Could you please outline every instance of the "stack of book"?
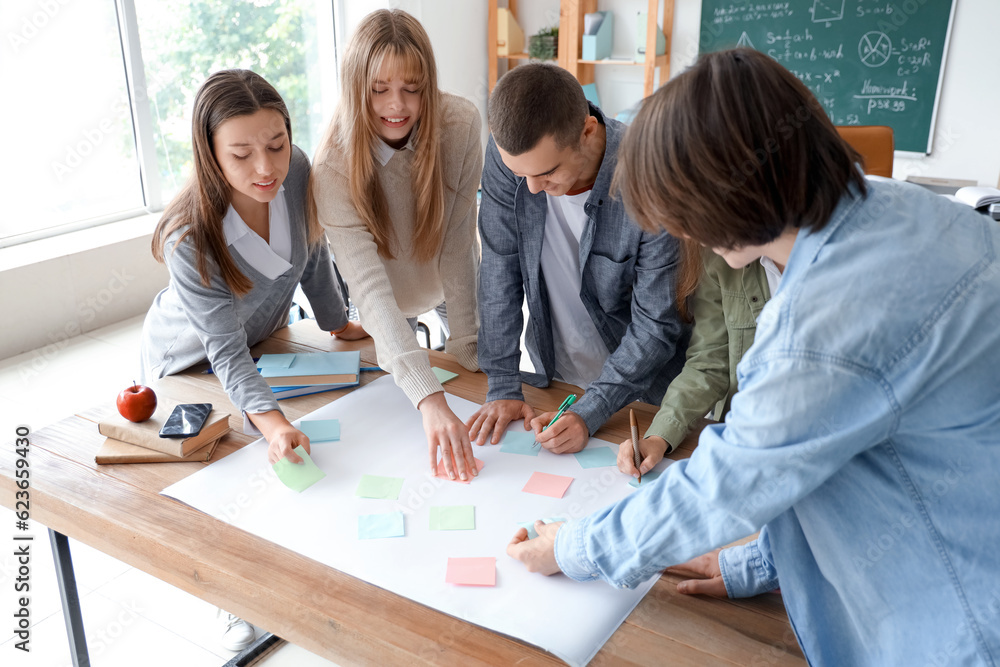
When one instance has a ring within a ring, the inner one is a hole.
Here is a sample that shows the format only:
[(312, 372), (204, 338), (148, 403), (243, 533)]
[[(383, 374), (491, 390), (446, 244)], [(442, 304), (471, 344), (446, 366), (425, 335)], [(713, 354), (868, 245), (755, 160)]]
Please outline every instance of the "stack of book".
[(357, 385), (359, 381), (360, 365), (360, 351), (335, 351), (328, 352), (273, 354), (263, 354), (257, 362), (258, 370), (271, 388), (276, 398), (280, 399), (328, 391)]
[(177, 403), (163, 402), (151, 418), (142, 422), (131, 422), (120, 416), (114, 408), (107, 409), (98, 423), (99, 432), (107, 437), (94, 458), (97, 464), (126, 463), (175, 462), (192, 461), (202, 462), (210, 460), (220, 439), (231, 430), (228, 413), (212, 410), (200, 432), (194, 436), (178, 438), (166, 438), (159, 435), (159, 430)]

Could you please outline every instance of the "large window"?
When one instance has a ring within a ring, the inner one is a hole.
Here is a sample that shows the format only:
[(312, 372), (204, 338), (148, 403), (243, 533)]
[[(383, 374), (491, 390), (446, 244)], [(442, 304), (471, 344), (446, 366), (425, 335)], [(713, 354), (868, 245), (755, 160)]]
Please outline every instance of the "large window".
[(10, 187), (0, 219), (0, 247), (163, 208), (191, 173), (190, 121), (194, 93), (209, 73), (226, 68), (251, 68), (272, 83), (287, 102), (292, 118), (294, 141), (311, 157), (323, 130), (323, 119), (329, 117), (336, 89), (332, 0), (93, 0), (85, 3), (62, 0), (4, 0), (0, 13), (0, 33), (4, 38), (0, 58), (0, 85), (12, 94), (4, 108), (5, 147), (1, 177)]

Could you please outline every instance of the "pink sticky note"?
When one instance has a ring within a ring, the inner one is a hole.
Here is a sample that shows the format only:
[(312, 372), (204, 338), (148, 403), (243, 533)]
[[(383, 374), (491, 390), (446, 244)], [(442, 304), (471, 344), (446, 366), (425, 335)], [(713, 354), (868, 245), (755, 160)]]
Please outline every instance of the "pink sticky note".
[[(456, 476), (454, 480), (450, 480), (450, 479), (444, 466), (444, 461), (443, 458), (438, 461), (436, 476), (445, 479), (462, 483), (467, 484), (471, 482), (471, 478), (467, 480), (463, 480), (459, 477), (457, 466), (454, 467)], [(477, 467), (477, 471), (481, 471), (484, 467), (484, 462), (478, 458), (474, 458)]]
[(574, 478), (555, 475), (539, 472), (535, 472), (521, 491), (535, 494), (548, 496), (556, 498), (562, 498)]
[(446, 583), (461, 585), (496, 586), (496, 557), (475, 557), (473, 558), (448, 558), (446, 578)]

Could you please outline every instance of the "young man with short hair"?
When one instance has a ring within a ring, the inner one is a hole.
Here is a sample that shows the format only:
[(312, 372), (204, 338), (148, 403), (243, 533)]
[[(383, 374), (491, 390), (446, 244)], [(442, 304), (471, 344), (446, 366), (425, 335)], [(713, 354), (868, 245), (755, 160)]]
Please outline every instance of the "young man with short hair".
[(658, 480), (616, 504), (569, 523), (537, 524), (537, 539), (520, 528), (507, 550), (532, 570), (631, 588), (672, 565), (760, 530), (759, 539), (691, 563), (732, 597), (745, 597), (780, 587), (791, 625), (810, 665), (995, 665), (1000, 658), (1000, 497), (997, 493), (1000, 448), (1000, 228), (993, 219), (909, 183), (863, 179), (856, 152), (843, 141), (811, 91), (775, 60), (749, 48), (707, 54), (645, 101), (623, 143), (619, 167), (624, 199), (644, 229), (667, 229), (713, 250), (735, 269), (765, 257), (786, 266), (780, 286), (759, 316), (754, 344), (738, 364), (739, 386), (725, 423), (705, 428), (692, 457), (672, 464)]
[[(544, 64), (525, 64), (512, 69), (498, 83), (490, 99), (489, 120), (492, 135), (486, 151), (479, 221), (483, 249), (479, 290), (480, 328), (478, 344), (479, 365), (489, 378), (488, 402), (468, 422), (477, 443), (498, 442), (509, 422), (522, 418), (535, 429), (541, 445), (556, 453), (581, 451), (591, 435), (615, 412), (634, 399), (658, 404), (666, 387), (683, 365), (687, 333), (674, 304), (674, 276), (679, 254), (677, 240), (667, 234), (641, 231), (627, 214), (621, 200), (608, 193), (625, 127), (587, 102), (579, 82), (564, 69)], [(521, 379), (535, 386), (546, 386), (553, 377), (585, 388), (585, 394), (544, 433), (538, 433), (554, 415), (538, 415), (522, 400)], [(536, 373), (519, 372), (522, 301), (526, 295), (530, 315), (525, 339)]]

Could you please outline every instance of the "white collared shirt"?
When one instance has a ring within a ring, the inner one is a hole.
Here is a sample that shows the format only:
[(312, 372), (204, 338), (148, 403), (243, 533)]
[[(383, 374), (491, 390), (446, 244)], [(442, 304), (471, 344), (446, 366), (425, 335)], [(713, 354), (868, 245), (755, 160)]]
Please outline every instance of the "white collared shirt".
[(772, 298), (773, 298), (780, 284), (782, 277), (782, 272), (772, 260), (763, 255), (760, 259), (760, 264), (764, 267), (769, 290)]
[(231, 204), (223, 220), (223, 228), (227, 244), (241, 255), (252, 267), (270, 280), (274, 280), (291, 268), (291, 240), (289, 216), (283, 186), (281, 186), (276, 197), (269, 204), (269, 243), (247, 226)]
[(413, 143), (414, 132), (412, 129), (407, 141), (402, 149), (396, 149), (390, 146), (383, 140), (379, 137), (376, 149), (376, 158), (382, 166), (385, 166), (392, 157), (400, 150), (406, 150), (415, 151)]

